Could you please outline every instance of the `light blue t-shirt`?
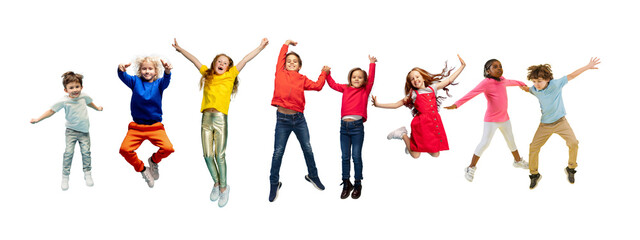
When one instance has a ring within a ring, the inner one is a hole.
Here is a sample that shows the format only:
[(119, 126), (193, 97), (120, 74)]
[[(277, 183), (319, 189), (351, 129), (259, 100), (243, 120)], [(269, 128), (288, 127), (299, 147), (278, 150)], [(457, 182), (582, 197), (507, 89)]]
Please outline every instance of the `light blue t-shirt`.
[(533, 86), (530, 88), (530, 92), (537, 97), (539, 101), (542, 114), (541, 119), (541, 123), (551, 123), (555, 122), (566, 115), (565, 109), (562, 96), (562, 89), (568, 82), (568, 78), (565, 76), (559, 79), (554, 79), (550, 81), (545, 89), (539, 90)]
[(66, 127), (80, 132), (89, 133), (89, 120), (88, 116), (87, 105), (92, 102), (92, 98), (82, 92), (77, 98), (71, 98), (67, 95), (54, 104), (50, 109), (57, 113), (60, 109), (65, 108)]

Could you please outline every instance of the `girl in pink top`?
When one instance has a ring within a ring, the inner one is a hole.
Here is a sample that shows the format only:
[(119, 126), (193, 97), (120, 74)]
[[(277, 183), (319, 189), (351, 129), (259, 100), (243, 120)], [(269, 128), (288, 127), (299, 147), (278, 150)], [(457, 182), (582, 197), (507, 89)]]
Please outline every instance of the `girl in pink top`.
[(500, 129), (514, 158), (513, 166), (521, 168), (528, 169), (528, 163), (521, 158), (517, 150), (513, 136), (511, 124), (507, 113), (508, 103), (506, 88), (508, 86), (526, 86), (523, 82), (515, 80), (509, 80), (502, 77), (503, 72), (501, 62), (495, 59), (491, 59), (485, 63), (484, 70), (484, 75), (486, 78), (482, 81), (472, 90), (454, 104), (444, 108), (451, 109), (456, 109), (468, 101), (483, 92), (487, 100), (487, 108), (484, 120), (484, 130), (482, 139), (475, 151), (470, 165), (465, 170), (465, 176), (467, 180), (471, 182), (473, 180), (477, 162), (482, 154), (489, 145), (496, 130)]
[[(368, 98), (373, 86), (375, 73), (375, 63), (377, 59), (369, 55), (370, 64), (368, 78), (366, 72), (360, 68), (355, 68), (350, 71), (348, 75), (348, 84), (336, 84), (329, 72), (326, 80), (330, 87), (339, 92), (343, 93), (342, 100), (341, 118), (340, 139), (342, 154), (342, 170), (343, 190), (341, 194), (341, 199), (346, 199), (350, 194), (353, 199), (357, 199), (361, 196), (362, 164), (362, 160), (361, 155), (364, 138), (364, 128), (363, 124), (367, 119), (367, 106)], [(353, 158), (355, 178), (355, 186), (350, 183), (350, 158)]]
[(408, 74), (406, 78), (405, 89), (405, 97), (397, 102), (384, 104), (378, 103), (375, 96), (372, 97), (373, 105), (377, 107), (395, 109), (404, 105), (413, 109), (414, 117), (411, 123), (411, 135), (410, 138), (405, 127), (399, 128), (390, 133), (387, 137), (389, 139), (398, 139), (403, 140), (406, 146), (406, 152), (414, 158), (418, 158), (423, 151), (434, 157), (438, 157), (440, 152), (444, 150), (449, 150), (448, 142), (441, 118), (438, 112), (438, 107), (443, 97), (437, 97), (437, 90), (443, 89), (448, 93), (447, 86), (452, 84), (466, 66), (465, 62), (458, 56), (461, 64), (460, 68), (452, 74), (449, 78), (443, 79), (450, 74), (453, 69), (447, 69), (446, 65), (441, 74), (432, 74), (420, 68), (413, 68)]

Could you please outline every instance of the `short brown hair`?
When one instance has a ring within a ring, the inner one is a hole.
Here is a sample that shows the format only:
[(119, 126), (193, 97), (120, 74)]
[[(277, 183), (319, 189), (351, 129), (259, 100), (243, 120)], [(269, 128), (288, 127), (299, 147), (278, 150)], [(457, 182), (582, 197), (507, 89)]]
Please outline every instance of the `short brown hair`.
[(359, 71), (363, 72), (364, 77), (362, 87), (366, 86), (368, 83), (368, 77), (367, 72), (366, 72), (360, 68), (354, 68), (350, 70), (348, 74), (348, 87), (352, 87), (352, 83), (351, 80), (352, 76), (355, 71)]
[(553, 78), (551, 67), (549, 64), (542, 64), (540, 65), (534, 65), (529, 67), (528, 70), (527, 79), (530, 80), (537, 79), (541, 78), (547, 80), (552, 80)]
[(299, 55), (295, 52), (291, 51), (292, 52), (287, 53), (285, 57), (285, 58), (291, 55), (295, 55), (293, 56), (297, 57), (299, 66), (301, 69), (302, 65), (302, 61)]
[(74, 82), (78, 82), (81, 86), (83, 85), (82, 81), (83, 77), (83, 75), (75, 73), (72, 71), (67, 71), (69, 72), (65, 72), (61, 77), (63, 78), (63, 82), (62, 82), (65, 89), (67, 85)]

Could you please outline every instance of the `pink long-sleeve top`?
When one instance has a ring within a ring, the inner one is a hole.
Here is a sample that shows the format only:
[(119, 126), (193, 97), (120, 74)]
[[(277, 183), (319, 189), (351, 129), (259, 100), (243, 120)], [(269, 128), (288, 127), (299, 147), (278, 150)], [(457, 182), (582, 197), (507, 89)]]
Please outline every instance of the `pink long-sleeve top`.
[(346, 84), (337, 84), (331, 76), (330, 73), (327, 77), (326, 81), (331, 88), (339, 92), (343, 92), (342, 100), (341, 117), (349, 115), (359, 115), (363, 117), (363, 121), (366, 122), (367, 118), (367, 110), (368, 98), (372, 89), (374, 83), (375, 73), (375, 63), (370, 63), (367, 84), (366, 86), (358, 88), (350, 87)]
[(508, 101), (506, 89), (507, 86), (526, 86), (526, 84), (520, 81), (514, 80), (510, 80), (500, 77), (501, 81), (489, 78), (487, 78), (482, 81), (472, 90), (459, 100), (455, 102), (455, 106), (459, 107), (479, 94), (483, 92), (487, 100), (487, 108), (484, 120), (486, 122), (504, 122), (510, 119), (507, 112), (508, 106)]

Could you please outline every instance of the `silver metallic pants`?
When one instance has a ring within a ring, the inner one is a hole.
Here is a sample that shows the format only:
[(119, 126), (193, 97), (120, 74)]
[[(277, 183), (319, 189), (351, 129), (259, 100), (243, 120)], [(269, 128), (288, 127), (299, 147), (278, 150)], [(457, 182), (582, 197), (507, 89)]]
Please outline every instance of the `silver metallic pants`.
[(215, 183), (219, 183), (221, 188), (225, 188), (227, 185), (226, 181), (227, 179), (227, 169), (225, 156), (227, 141), (227, 115), (220, 112), (203, 112), (201, 128), (201, 134), (203, 154), (206, 164)]

